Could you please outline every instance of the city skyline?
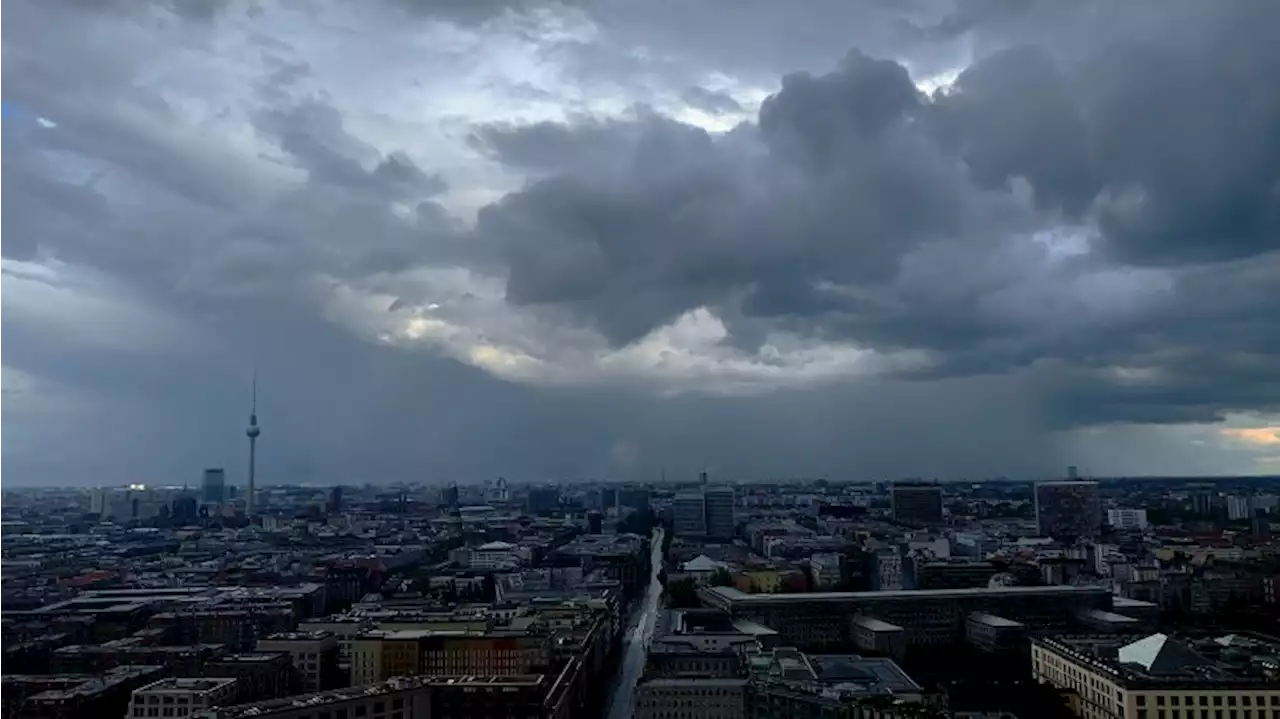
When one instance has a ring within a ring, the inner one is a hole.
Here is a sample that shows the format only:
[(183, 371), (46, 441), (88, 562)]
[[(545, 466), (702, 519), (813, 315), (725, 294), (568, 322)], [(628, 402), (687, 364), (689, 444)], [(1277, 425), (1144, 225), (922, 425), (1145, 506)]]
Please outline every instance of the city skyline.
[(196, 481), (203, 467), (226, 467), (228, 486), (246, 484), (244, 389), (256, 367), (266, 386), (255, 477), (260, 484), (599, 476), (628, 481), (679, 476), (868, 478), (1054, 478), (1069, 464), (1092, 476), (1273, 475), (1280, 471), (1280, 325), (1272, 304), (1280, 273), (1278, 91), (1280, 6), (1268, 3), (1135, 2), (832, 2), (667, 8), (648, 3), (376, 1), (357, 12), (334, 0), (306, 4), (152, 3), (35, 3), (6, 8), (4, 36), (4, 478), (17, 487)]

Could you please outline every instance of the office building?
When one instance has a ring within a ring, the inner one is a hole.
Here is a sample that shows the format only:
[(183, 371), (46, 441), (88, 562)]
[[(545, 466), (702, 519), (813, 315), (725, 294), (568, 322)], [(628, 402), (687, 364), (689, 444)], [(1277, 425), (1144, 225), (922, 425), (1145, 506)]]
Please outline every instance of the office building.
[(648, 490), (643, 488), (626, 488), (618, 491), (617, 500), (618, 507), (644, 511), (650, 509), (650, 494)]
[(338, 687), (346, 680), (339, 673), (339, 653), (338, 638), (330, 631), (295, 631), (272, 634), (257, 642), (257, 652), (283, 652), (288, 654), (298, 680), (298, 691), (303, 692), (313, 692)]
[(913, 562), (914, 574), (913, 588), (922, 590), (978, 588), (987, 587), (992, 577), (999, 573), (999, 568), (990, 561), (944, 560), (943, 561)]
[(748, 683), (746, 679), (736, 678), (698, 678), (660, 677), (642, 680), (635, 688), (633, 716), (638, 719), (740, 719), (747, 716), (748, 700)]
[(374, 684), (237, 705), (204, 712), (198, 715), (199, 719), (316, 719), (320, 717), (358, 719), (468, 719), (474, 717), (503, 717), (509, 719), (572, 719), (574, 706), (569, 674), (572, 668), (572, 662), (561, 673), (506, 676), (423, 676), (401, 677)]
[(942, 522), (943, 512), (942, 489), (937, 483), (908, 482), (895, 482), (891, 489), (891, 505), (894, 521), (911, 524), (935, 524)]
[(165, 678), (134, 690), (128, 716), (132, 719), (181, 719), (217, 706), (230, 704), (236, 697), (236, 680), (232, 678)]
[(397, 631), (375, 630), (363, 634), (351, 642), (351, 657), (350, 682), (353, 686), (387, 680), (396, 676), (433, 675), (447, 676), (468, 675), (483, 675), (492, 676), (534, 673), (546, 669), (550, 665), (551, 647), (549, 636), (520, 631), (446, 630), (415, 629)]
[(546, 515), (554, 513), (560, 509), (560, 493), (557, 487), (533, 487), (529, 489), (527, 498), (528, 512), (533, 515)]
[(203, 470), (202, 485), (202, 500), (207, 503), (215, 503), (220, 504), (226, 500), (226, 484), (225, 471), (221, 468), (211, 468)]
[(1273, 719), (1280, 714), (1280, 682), (1276, 681), (1274, 657), (1280, 654), (1280, 646), (1270, 639), (1233, 634), (1212, 639), (1182, 640), (1162, 634), (1122, 638), (1087, 636), (1037, 638), (1032, 641), (1032, 673), (1035, 680), (1073, 694), (1072, 703), (1085, 719), (1199, 719), (1203, 717), (1246, 719)]
[(903, 628), (908, 644), (914, 646), (944, 644), (962, 639), (965, 620), (973, 611), (982, 612), (1012, 619), (1041, 630), (1066, 630), (1074, 626), (1078, 613), (1090, 609), (1112, 610), (1112, 595), (1105, 586), (1043, 586), (1039, 587), (997, 587), (965, 589), (853, 592), (821, 592), (790, 594), (748, 594), (731, 587), (707, 587), (697, 590), (703, 605), (728, 611), (735, 618), (748, 619), (776, 630), (781, 644), (816, 650), (843, 646), (852, 642), (851, 628), (854, 617), (865, 615)]
[(735, 504), (736, 500), (734, 489), (730, 487), (709, 487), (704, 490), (705, 521), (706, 533), (709, 538), (724, 540), (732, 539), (736, 532)]
[(1094, 537), (1100, 532), (1102, 521), (1101, 501), (1097, 481), (1051, 481), (1035, 484), (1035, 508), (1039, 535), (1065, 542), (1070, 542), (1080, 538)]
[(1246, 495), (1231, 495), (1226, 497), (1226, 506), (1227, 520), (1234, 521), (1249, 519), (1253, 517), (1251, 497)]
[(707, 533), (706, 516), (706, 498), (702, 490), (681, 492), (675, 495), (672, 505), (672, 524), (674, 536), (684, 538), (698, 538), (705, 537)]
[(1118, 530), (1145, 530), (1148, 526), (1147, 513), (1145, 509), (1108, 509), (1107, 514), (1107, 524)]
[[(889, 658), (868, 658), (853, 654), (806, 654), (794, 648), (779, 648), (768, 652), (749, 657), (749, 677), (754, 719), (791, 719), (795, 717), (838, 717), (842, 718), (923, 716), (926, 691)], [(896, 707), (910, 708), (898, 713)]]

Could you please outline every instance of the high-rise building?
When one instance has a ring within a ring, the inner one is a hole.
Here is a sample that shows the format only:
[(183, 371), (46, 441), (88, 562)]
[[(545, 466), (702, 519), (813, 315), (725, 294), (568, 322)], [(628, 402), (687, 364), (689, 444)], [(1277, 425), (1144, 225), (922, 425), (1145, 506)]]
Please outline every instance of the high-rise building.
[(225, 494), (226, 488), (225, 471), (221, 468), (208, 468), (203, 471), (202, 484), (202, 497), (204, 502), (217, 503), (222, 503), (226, 498)]
[(1226, 507), (1227, 519), (1232, 521), (1252, 518), (1253, 516), (1251, 497), (1244, 495), (1232, 495), (1226, 497)]
[(90, 498), (90, 512), (101, 516), (105, 518), (108, 513), (108, 490), (100, 487), (92, 490)]
[(704, 490), (705, 522), (706, 533), (708, 537), (719, 539), (731, 539), (736, 532), (735, 515), (735, 493), (732, 487), (709, 487)]
[(597, 535), (602, 533), (603, 529), (603, 516), (601, 512), (596, 510), (591, 510), (587, 514), (588, 533)]
[(1099, 533), (1102, 523), (1102, 511), (1098, 483), (1094, 481), (1050, 481), (1038, 483), (1035, 487), (1035, 507), (1039, 535), (1063, 541), (1072, 541), (1078, 538), (1093, 537)]
[(327, 512), (332, 515), (336, 515), (341, 514), (343, 506), (343, 490), (342, 486), (336, 486), (331, 489), (327, 505)]
[(549, 514), (556, 511), (560, 508), (560, 493), (557, 487), (534, 487), (529, 489), (528, 496), (528, 510), (530, 514)]
[(706, 497), (701, 490), (682, 492), (675, 495), (672, 505), (672, 523), (674, 536), (681, 537), (702, 537), (707, 535), (706, 512)]
[(935, 524), (942, 522), (942, 487), (936, 483), (910, 482), (895, 482), (891, 489), (891, 504), (894, 521), (916, 524)]
[(451, 483), (441, 491), (441, 503), (444, 507), (452, 509), (458, 507), (460, 498), (460, 494), (459, 489), (456, 483)]

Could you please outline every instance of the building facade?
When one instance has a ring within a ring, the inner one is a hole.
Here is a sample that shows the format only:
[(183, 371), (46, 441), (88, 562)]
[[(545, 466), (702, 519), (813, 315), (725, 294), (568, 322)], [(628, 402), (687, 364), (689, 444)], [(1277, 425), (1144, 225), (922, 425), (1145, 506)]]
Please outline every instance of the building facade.
[(893, 484), (891, 491), (891, 505), (893, 517), (895, 521), (911, 524), (934, 524), (942, 522), (942, 488), (936, 483), (902, 482)]
[(1055, 481), (1038, 483), (1035, 487), (1035, 506), (1038, 531), (1040, 536), (1068, 542), (1080, 538), (1093, 538), (1100, 532), (1102, 521), (1101, 503), (1098, 483), (1093, 481)]
[[(1274, 719), (1280, 715), (1280, 686), (1273, 667), (1269, 676), (1264, 668), (1252, 672), (1251, 666), (1266, 667), (1265, 656), (1273, 656), (1280, 647), (1234, 635), (1190, 644), (1162, 634), (1124, 640), (1086, 636), (1034, 639), (1031, 656), (1033, 679), (1071, 693), (1073, 707), (1082, 719), (1255, 719)], [(1258, 654), (1258, 662), (1239, 661), (1252, 650)]]
[(704, 492), (706, 534), (710, 538), (725, 540), (732, 539), (736, 532), (736, 520), (735, 509), (736, 499), (734, 489), (730, 487), (709, 487)]
[(674, 536), (683, 538), (692, 537), (705, 537), (707, 533), (706, 514), (706, 498), (702, 491), (677, 493), (672, 502), (672, 524)]

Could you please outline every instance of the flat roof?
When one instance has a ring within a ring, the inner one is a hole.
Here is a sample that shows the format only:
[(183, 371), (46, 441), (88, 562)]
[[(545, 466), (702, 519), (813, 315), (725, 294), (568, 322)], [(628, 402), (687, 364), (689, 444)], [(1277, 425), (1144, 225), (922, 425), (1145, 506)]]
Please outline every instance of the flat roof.
[(666, 687), (677, 688), (682, 687), (735, 688), (746, 687), (747, 679), (715, 678), (655, 678), (647, 680), (642, 680), (637, 686), (637, 690), (643, 687)]
[(873, 631), (883, 632), (894, 631), (903, 631), (903, 627), (872, 617), (861, 615), (854, 618), (853, 623)]
[(1098, 610), (1090, 610), (1084, 613), (1088, 617), (1100, 621), (1111, 623), (1130, 624), (1138, 623), (1138, 619), (1113, 612)]
[(1154, 603), (1142, 600), (1117, 595), (1113, 597), (1113, 606), (1117, 608), (1144, 608), (1157, 609), (1158, 605)]
[(992, 614), (981, 612), (974, 612), (969, 615), (969, 619), (988, 626), (1013, 628), (1025, 626), (1022, 623)]
[(210, 691), (236, 683), (236, 678), (192, 678), (168, 677), (149, 684), (137, 689), (134, 693), (144, 693), (158, 691), (186, 691), (203, 692)]
[(749, 594), (731, 587), (709, 587), (702, 590), (732, 603), (749, 604), (821, 602), (847, 602), (904, 599), (936, 599), (991, 596), (1026, 596), (1109, 594), (1109, 588), (1098, 586), (1051, 585), (1032, 587), (994, 587), (923, 590), (896, 590), (853, 592), (828, 592), (761, 594)]

